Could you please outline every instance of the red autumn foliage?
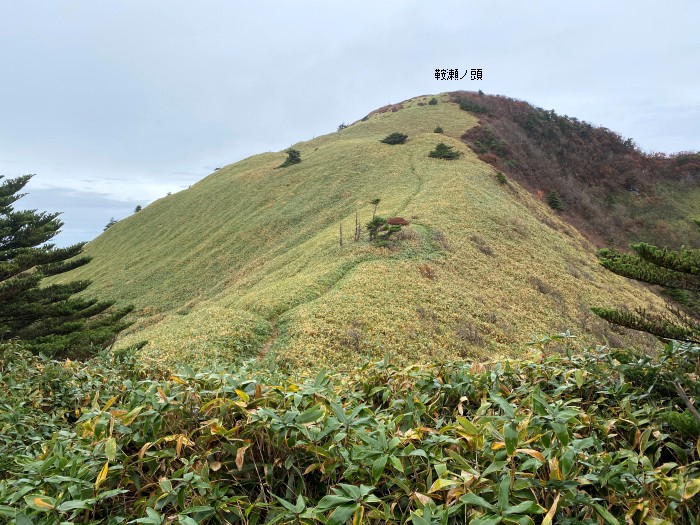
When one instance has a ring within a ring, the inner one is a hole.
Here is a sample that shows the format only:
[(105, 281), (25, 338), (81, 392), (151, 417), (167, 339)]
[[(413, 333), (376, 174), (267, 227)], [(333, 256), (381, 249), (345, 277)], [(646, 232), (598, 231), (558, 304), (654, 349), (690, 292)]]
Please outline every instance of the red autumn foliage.
[(498, 156), (492, 153), (484, 153), (486, 154), (479, 155), (479, 159), (489, 164), (493, 165), (497, 165), (498, 161)]
[(387, 219), (387, 221), (386, 221), (388, 225), (393, 225), (408, 226), (410, 223), (405, 219), (401, 217), (392, 217)]
[[(478, 125), (468, 130), (461, 138), (484, 161), (494, 164), (510, 178), (534, 193), (539, 189), (544, 195), (554, 190), (566, 204), (566, 211), (561, 215), (597, 245), (607, 243), (625, 249), (629, 243), (644, 240), (654, 244), (674, 247), (676, 242), (690, 246), (699, 244), (694, 231), (677, 240), (655, 227), (659, 219), (689, 221), (681, 207), (676, 205), (673, 195), (700, 190), (700, 153), (682, 152), (671, 155), (642, 152), (631, 139), (625, 139), (611, 130), (533, 106), (525, 102), (501, 96), (482, 95), (463, 91), (450, 93), (452, 102), (460, 103), (467, 98), (464, 108), (478, 107)], [(664, 183), (665, 191), (662, 195), (659, 183)]]

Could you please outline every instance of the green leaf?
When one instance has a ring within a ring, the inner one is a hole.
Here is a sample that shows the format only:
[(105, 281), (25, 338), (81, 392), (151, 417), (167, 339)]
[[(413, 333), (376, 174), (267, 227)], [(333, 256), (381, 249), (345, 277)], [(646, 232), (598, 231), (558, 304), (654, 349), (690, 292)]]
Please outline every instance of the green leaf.
[(459, 501), (467, 505), (476, 506), (482, 507), (495, 512), (495, 507), (490, 503), (483, 498), (475, 494), (470, 492), (461, 497)]
[(592, 506), (601, 517), (610, 525), (620, 525), (619, 521), (606, 509), (600, 505), (596, 503), (592, 503)]
[(296, 513), (296, 507), (290, 502), (273, 494), (273, 496), (276, 500), (280, 502), (284, 508), (293, 513)]
[(414, 525), (432, 525), (431, 522), (420, 516), (416, 513), (415, 512), (411, 512), (411, 520), (413, 524)]
[(499, 485), (498, 496), (498, 504), (501, 509), (505, 509), (508, 505), (511, 482), (510, 476), (506, 475)]
[(489, 397), (498, 405), (507, 417), (513, 418), (515, 413), (513, 406), (500, 396), (494, 393), (490, 393)]
[(382, 455), (373, 461), (371, 470), (372, 472), (372, 477), (375, 484), (378, 481), (382, 474), (385, 468), (388, 459), (388, 455)]
[(96, 500), (100, 501), (113, 497), (117, 495), (129, 492), (127, 489), (113, 489), (103, 492), (99, 493)]
[(189, 515), (190, 514), (205, 512), (212, 512), (216, 509), (210, 506), (194, 506), (188, 508), (180, 513), (181, 514)]
[(184, 362), (180, 364), (180, 367), (185, 376), (189, 378), (195, 378), (196, 375), (194, 371), (191, 367), (191, 366)]
[(534, 520), (530, 516), (526, 515), (507, 515), (503, 517), (503, 522), (508, 524), (515, 525), (535, 525)]
[(145, 407), (143, 406), (138, 406), (125, 415), (123, 420), (122, 421), (124, 425), (128, 425), (132, 423), (138, 415)]
[(552, 421), (551, 424), (552, 428), (557, 436), (562, 446), (566, 447), (569, 443), (569, 436), (567, 426), (564, 424), (556, 421)]
[(516, 429), (514, 424), (509, 422), (505, 425), (504, 430), (504, 434), (506, 449), (508, 456), (513, 456), (517, 447), (518, 441), (518, 433)]
[(398, 471), (402, 473), (404, 473), (403, 465), (402, 464), (400, 460), (400, 459), (395, 456), (391, 455), (390, 457), (389, 455), (389, 460), (394, 468)]
[(23, 513), (19, 512), (21, 513), (17, 513), (15, 517), (15, 521), (16, 525), (34, 525), (33, 521)]
[(152, 508), (146, 508), (147, 517), (143, 518), (139, 518), (134, 521), (137, 523), (142, 523), (152, 525), (160, 525), (164, 521), (164, 517), (162, 516)]
[(315, 405), (306, 410), (297, 416), (295, 419), (297, 424), (306, 424), (314, 422), (322, 418), (324, 414), (323, 408), (319, 405)]
[(89, 509), (94, 500), (69, 500), (71, 501), (66, 501), (62, 503), (58, 506), (58, 510), (64, 512), (79, 509)]
[(463, 417), (456, 417), (457, 421), (462, 428), (470, 435), (478, 435), (479, 431), (477, 427), (467, 419)]
[(187, 516), (178, 516), (178, 522), (182, 525), (200, 525), (195, 520)]
[(116, 457), (116, 442), (115, 438), (111, 437), (106, 440), (105, 445), (105, 454), (109, 462), (113, 462)]
[(335, 509), (328, 518), (327, 525), (344, 525), (347, 521), (354, 513), (359, 507), (359, 503), (352, 503), (354, 504), (340, 506)]
[(502, 521), (502, 517), (497, 515), (490, 514), (486, 514), (476, 518), (469, 522), (469, 525), (496, 525)]
[(544, 513), (546, 509), (545, 509), (533, 501), (524, 501), (516, 505), (511, 506), (503, 510), (503, 514), (539, 514)]
[(353, 498), (335, 495), (326, 495), (321, 499), (317, 505), (316, 509), (323, 511), (343, 505), (354, 501)]

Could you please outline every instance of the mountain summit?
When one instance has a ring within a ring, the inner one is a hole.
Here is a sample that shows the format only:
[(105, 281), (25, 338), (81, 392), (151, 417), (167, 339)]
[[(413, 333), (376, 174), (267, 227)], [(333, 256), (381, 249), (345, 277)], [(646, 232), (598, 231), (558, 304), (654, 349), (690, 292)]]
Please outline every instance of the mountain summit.
[[(260, 154), (224, 167), (188, 189), (163, 198), (114, 225), (85, 247), (93, 262), (70, 273), (68, 279), (93, 279), (89, 292), (135, 305), (138, 318), (122, 344), (146, 340), (142, 358), (159, 366), (174, 366), (183, 361), (197, 366), (244, 357), (275, 359), (297, 366), (345, 366), (364, 358), (389, 356), (402, 362), (514, 353), (533, 336), (569, 329), (587, 342), (630, 342), (634, 335), (614, 333), (588, 310), (594, 305), (662, 307), (662, 301), (648, 289), (602, 269), (596, 258), (595, 236), (586, 238), (567, 218), (565, 208), (559, 212), (512, 168), (515, 157), (501, 156), (503, 167), (474, 148), (474, 133), (495, 117), (464, 106), (464, 93), (418, 97), (377, 110), (337, 132), (292, 145), (286, 152)], [(394, 219), (395, 233), (370, 241), (365, 225), (375, 217)], [(450, 160), (430, 155), (441, 147), (455, 154)], [(407, 136), (401, 141), (383, 140), (394, 134)], [(355, 239), (358, 222), (362, 238)]]

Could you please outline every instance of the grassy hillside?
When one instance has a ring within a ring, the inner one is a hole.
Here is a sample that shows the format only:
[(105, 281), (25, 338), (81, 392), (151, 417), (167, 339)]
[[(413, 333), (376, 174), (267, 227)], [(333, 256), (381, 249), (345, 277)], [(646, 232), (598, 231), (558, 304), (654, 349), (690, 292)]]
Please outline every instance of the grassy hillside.
[[(429, 97), (421, 97), (377, 111), (341, 131), (293, 145), (301, 153), (302, 163), (278, 170), (285, 153), (260, 154), (223, 168), (184, 191), (159, 200), (113, 226), (85, 248), (94, 260), (66, 277), (94, 279), (88, 293), (135, 304), (140, 318), (123, 341), (149, 340), (142, 357), (168, 367), (185, 360), (196, 366), (245, 355), (284, 360), (294, 365), (341, 365), (388, 353), (408, 362), (513, 352), (511, 344), (529, 340), (531, 335), (565, 328), (597, 342), (605, 335), (618, 338), (586, 310), (591, 305), (621, 305), (662, 304), (649, 291), (599, 267), (593, 246), (515, 181), (499, 185), (494, 170), (458, 139), (478, 121), (443, 95), (436, 106), (427, 104)], [(381, 247), (351, 241), (356, 211), (363, 225), (371, 218), (373, 198), (381, 199), (378, 215), (404, 217), (412, 223), (391, 246)], [(441, 140), (463, 153), (457, 161), (428, 158), (428, 154)], [(407, 144), (391, 146), (378, 141), (393, 131), (409, 134)], [(345, 233), (343, 246), (339, 246), (339, 224)], [(433, 133), (438, 124), (445, 134)]]

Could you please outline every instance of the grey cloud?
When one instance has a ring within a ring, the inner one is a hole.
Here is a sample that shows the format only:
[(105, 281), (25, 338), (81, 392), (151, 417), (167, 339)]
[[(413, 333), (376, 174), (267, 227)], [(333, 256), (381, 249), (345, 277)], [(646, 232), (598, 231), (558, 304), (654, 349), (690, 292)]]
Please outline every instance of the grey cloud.
[[(296, 142), (334, 131), (339, 123), (357, 120), (378, 107), (418, 95), (461, 89), (508, 95), (609, 128), (636, 140), (642, 149), (671, 151), (700, 148), (700, 102), (699, 33), (700, 4), (692, 0), (678, 0), (672, 7), (652, 1), (624, 0), (612, 3), (520, 2), (516, 0), (485, 2), (446, 1), (436, 5), (414, 0), (285, 3), (259, 4), (211, 0), (195, 7), (183, 0), (99, 2), (83, 0), (39, 3), (0, 1), (0, 68), (6, 81), (0, 83), (0, 154), (5, 174), (37, 173), (33, 188), (82, 188), (92, 199), (59, 193), (46, 204), (71, 205), (63, 221), (77, 220), (92, 239), (112, 215), (118, 218), (127, 215), (145, 194), (152, 199), (191, 184), (219, 168), (256, 153), (281, 150)], [(436, 82), (432, 72), (438, 67), (483, 69), (484, 81)], [(92, 207), (93, 198), (104, 206)]]

